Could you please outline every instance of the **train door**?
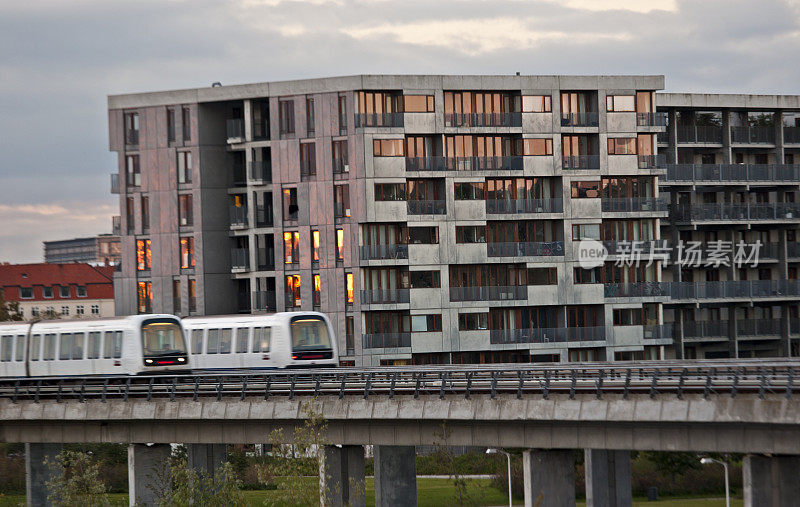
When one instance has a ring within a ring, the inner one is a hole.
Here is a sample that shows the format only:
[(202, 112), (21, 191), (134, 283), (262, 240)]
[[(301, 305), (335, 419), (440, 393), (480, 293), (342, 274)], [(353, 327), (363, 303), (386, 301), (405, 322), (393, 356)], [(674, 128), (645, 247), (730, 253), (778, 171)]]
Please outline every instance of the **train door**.
[(246, 355), (246, 363), (248, 367), (255, 368), (272, 368), (276, 367), (276, 363), (272, 346), (272, 328), (268, 326), (263, 326), (255, 325), (251, 330), (251, 338), (249, 351)]

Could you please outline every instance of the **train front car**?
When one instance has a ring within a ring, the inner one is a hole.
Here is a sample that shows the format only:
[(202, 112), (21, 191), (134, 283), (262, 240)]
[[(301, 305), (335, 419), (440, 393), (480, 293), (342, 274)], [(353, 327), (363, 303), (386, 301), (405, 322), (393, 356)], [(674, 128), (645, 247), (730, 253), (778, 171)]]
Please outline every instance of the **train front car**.
[(300, 315), (288, 314), (291, 352), (288, 367), (298, 368), (315, 367), (338, 367), (338, 349), (332, 326), (327, 316), (321, 313), (304, 313)]
[(140, 332), (142, 349), (142, 368), (141, 373), (145, 374), (178, 370), (185, 370), (189, 373), (189, 363), (188, 350), (180, 321), (177, 317), (163, 315), (145, 316), (141, 322)]

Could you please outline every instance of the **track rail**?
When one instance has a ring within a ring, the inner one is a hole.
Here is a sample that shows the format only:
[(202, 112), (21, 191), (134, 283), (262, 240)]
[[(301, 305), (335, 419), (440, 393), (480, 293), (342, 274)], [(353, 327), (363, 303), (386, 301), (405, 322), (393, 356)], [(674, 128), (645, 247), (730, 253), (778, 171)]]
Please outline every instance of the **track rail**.
[(342, 368), (309, 370), (257, 371), (126, 377), (57, 377), (0, 379), (0, 397), (14, 402), (65, 401), (151, 400), (248, 399), (293, 398), (297, 396), (339, 397), (354, 396), (362, 397), (407, 395), (415, 397), (437, 395), (441, 398), (456, 395), (468, 398), (474, 394), (489, 395), (492, 399), (501, 394), (518, 396), (539, 395), (547, 399), (551, 394), (567, 395), (572, 399), (577, 394), (593, 394), (599, 399), (608, 394), (627, 396), (632, 393), (647, 394), (652, 398), (668, 395), (680, 398), (685, 394), (700, 394), (704, 397), (721, 396), (735, 397), (740, 393), (756, 394), (763, 399), (769, 394), (792, 398), (799, 385), (800, 361), (670, 361), (547, 366), (514, 364), (423, 367)]

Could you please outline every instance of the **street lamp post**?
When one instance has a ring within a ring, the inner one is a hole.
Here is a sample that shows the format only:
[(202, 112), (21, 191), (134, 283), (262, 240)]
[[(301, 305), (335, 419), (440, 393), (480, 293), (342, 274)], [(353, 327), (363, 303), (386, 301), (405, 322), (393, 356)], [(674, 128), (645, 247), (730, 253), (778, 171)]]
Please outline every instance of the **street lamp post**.
[(511, 471), (511, 455), (508, 453), (502, 450), (494, 448), (489, 448), (486, 450), (486, 454), (491, 454), (500, 453), (504, 454), (507, 458), (507, 465), (508, 487), (508, 501), (509, 507), (512, 507), (512, 494)]
[(720, 464), (724, 467), (725, 479), (725, 489), (726, 507), (730, 507), (729, 481), (728, 466), (726, 462), (718, 460), (708, 457), (704, 457), (700, 459), (702, 464), (707, 464), (716, 463)]

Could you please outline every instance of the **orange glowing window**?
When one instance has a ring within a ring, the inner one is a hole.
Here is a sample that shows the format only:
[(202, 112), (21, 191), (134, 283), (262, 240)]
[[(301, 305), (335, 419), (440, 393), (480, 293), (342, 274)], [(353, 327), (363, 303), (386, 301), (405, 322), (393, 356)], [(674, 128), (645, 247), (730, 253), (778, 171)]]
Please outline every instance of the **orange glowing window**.
[(193, 237), (185, 237), (180, 239), (180, 259), (181, 265), (179, 266), (183, 269), (191, 268), (195, 267), (194, 245)]
[(344, 261), (344, 254), (343, 250), (344, 246), (344, 238), (343, 229), (336, 229), (336, 246), (337, 250), (336, 252), (338, 261)]
[(345, 273), (346, 299), (346, 304), (353, 304), (353, 273)]
[(314, 230), (312, 233), (312, 261), (317, 263), (319, 262), (320, 252), (319, 253), (320, 247), (320, 239), (318, 230)]
[(151, 267), (151, 240), (147, 239), (141, 239), (136, 241), (137, 253), (137, 270), (140, 271), (149, 270)]

